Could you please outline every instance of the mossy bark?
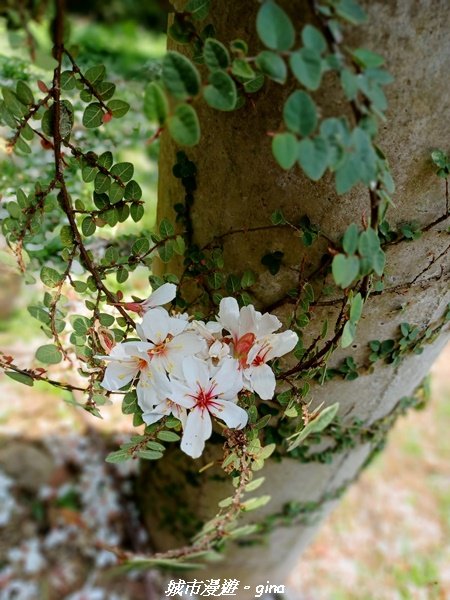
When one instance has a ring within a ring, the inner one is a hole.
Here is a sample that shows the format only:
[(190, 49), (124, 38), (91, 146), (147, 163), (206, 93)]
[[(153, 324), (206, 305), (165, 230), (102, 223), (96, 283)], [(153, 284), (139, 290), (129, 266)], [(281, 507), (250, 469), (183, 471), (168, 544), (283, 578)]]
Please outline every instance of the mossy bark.
[[(328, 246), (323, 239), (308, 249), (288, 230), (251, 231), (270, 224), (270, 215), (279, 208), (293, 222), (306, 214), (328, 238), (337, 242), (350, 223), (363, 221), (370, 213), (368, 190), (358, 187), (343, 197), (336, 196), (332, 177), (327, 175), (320, 183), (311, 183), (296, 167), (287, 172), (281, 171), (272, 158), (269, 132), (280, 128), (282, 104), (291, 90), (270, 82), (239, 111), (224, 114), (208, 109), (201, 100), (197, 104), (202, 130), (201, 144), (186, 153), (197, 166), (197, 188), (191, 213), (195, 242), (203, 246), (215, 236), (223, 236), (225, 265), (230, 273), (252, 269), (259, 277), (253, 290), (262, 311), (295, 286), (299, 268), (313, 274)], [(349, 29), (346, 44), (351, 47), (363, 46), (384, 55), (395, 82), (387, 91), (389, 106), (386, 123), (380, 126), (379, 143), (390, 161), (397, 189), (388, 217), (392, 230), (412, 220), (424, 228), (446, 212), (445, 185), (437, 176), (429, 158), (431, 149), (445, 147), (450, 137), (447, 27), (445, 21), (447, 3), (443, 0), (364, 2), (369, 16), (367, 26)], [(397, 338), (399, 323), (408, 322), (424, 328), (441, 319), (449, 299), (448, 219), (424, 231), (420, 238), (412, 242), (405, 241), (388, 246), (384, 294), (372, 294), (366, 306), (352, 348), (334, 354), (328, 365), (335, 366), (351, 354), (357, 363), (367, 362), (369, 340)], [(191, 462), (177, 453), (147, 471), (141, 483), (148, 525), (155, 545), (161, 549), (183, 541), (184, 534), (196, 520), (214, 514), (217, 500), (226, 495), (223, 482), (209, 470), (200, 478), (198, 470), (210, 457)], [(353, 381), (335, 379), (312, 388), (313, 405), (340, 403), (340, 415), (346, 424), (358, 418), (369, 425), (390, 412), (403, 396), (411, 395), (448, 339), (448, 328), (444, 327), (439, 337), (425, 347), (422, 355), (408, 354), (398, 366), (380, 365)], [(279, 511), (287, 501), (315, 502), (354, 479), (373, 449), (369, 442), (335, 456), (331, 464), (302, 464), (290, 459), (270, 463), (265, 470), (266, 482), (261, 492), (272, 494), (272, 502), (251, 517), (256, 518)], [(261, 546), (234, 547), (224, 562), (207, 568), (207, 577), (235, 577), (248, 585), (280, 583), (295, 563), (301, 549), (308, 543), (318, 525), (310, 524), (276, 529)], [(252, 56), (259, 50), (254, 25), (258, 2), (231, 1), (212, 4), (211, 20), (222, 43), (241, 37), (249, 41)], [(173, 205), (183, 200), (184, 192), (172, 173), (177, 147), (163, 134), (160, 161), (159, 216), (174, 219)], [(318, 302), (305, 335), (305, 346), (318, 335), (326, 318), (332, 326), (339, 310), (339, 295), (320, 297), (330, 279), (311, 279)], [(347, 108), (334, 78), (329, 74), (315, 98), (325, 116), (346, 114)], [(302, 0), (283, 3), (299, 28), (311, 19), (309, 3)], [(274, 277), (260, 263), (262, 255), (278, 250), (284, 253), (281, 271)], [(324, 515), (336, 501), (325, 502), (319, 514)], [(230, 230), (242, 230), (229, 236)]]

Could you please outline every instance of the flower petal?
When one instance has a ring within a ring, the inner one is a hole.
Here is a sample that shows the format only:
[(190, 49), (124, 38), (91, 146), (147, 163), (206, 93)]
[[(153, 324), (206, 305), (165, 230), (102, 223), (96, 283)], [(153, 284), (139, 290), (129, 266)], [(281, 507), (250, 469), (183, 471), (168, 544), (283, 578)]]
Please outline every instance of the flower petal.
[(193, 458), (197, 458), (201, 456), (205, 445), (205, 441), (211, 436), (212, 430), (212, 425), (210, 416), (208, 411), (194, 408), (187, 417), (186, 424), (180, 446), (181, 450)]
[(191, 408), (195, 406), (196, 402), (192, 396), (192, 391), (186, 383), (173, 378), (171, 378), (171, 389), (169, 397), (173, 402), (177, 404), (187, 408)]
[(215, 416), (225, 422), (228, 428), (242, 429), (248, 423), (248, 415), (246, 411), (232, 402), (217, 400), (215, 402), (215, 406), (210, 408), (210, 412)]
[(271, 368), (266, 364), (262, 364), (258, 366), (251, 367), (248, 371), (250, 371), (249, 376), (245, 371), (244, 376), (249, 378), (254, 392), (256, 392), (261, 399), (266, 400), (272, 399), (274, 395), (276, 383), (275, 376)]
[(183, 359), (183, 373), (187, 384), (191, 391), (195, 392), (198, 390), (198, 386), (205, 389), (208, 385), (210, 380), (210, 374), (208, 366), (205, 362), (200, 360), (197, 358), (190, 356)]
[(139, 405), (144, 412), (151, 409), (160, 402), (169, 396), (171, 392), (171, 386), (169, 381), (165, 375), (152, 368), (146, 368), (141, 371), (139, 381), (136, 388)]
[(143, 421), (148, 425), (150, 425), (158, 421), (169, 414), (169, 411), (166, 411), (162, 408), (160, 409), (161, 404), (154, 409), (150, 411), (143, 412), (142, 417)]
[(218, 320), (224, 329), (230, 332), (234, 337), (238, 337), (239, 329), (239, 307), (238, 303), (236, 299), (231, 297), (226, 297), (221, 300), (219, 307)]
[(277, 334), (273, 334), (268, 340), (271, 347), (267, 354), (265, 358), (266, 361), (270, 360), (276, 357), (280, 357), (292, 351), (295, 347), (298, 341), (298, 337), (296, 333), (290, 330), (288, 330)]
[(258, 337), (262, 337), (271, 334), (282, 326), (282, 324), (276, 316), (269, 313), (264, 313), (259, 321), (258, 326)]
[(240, 310), (239, 323), (239, 327), (238, 336), (239, 338), (248, 333), (252, 333), (256, 334), (258, 326), (258, 314), (260, 318), (262, 314), (255, 310), (253, 305), (249, 305), (244, 307)]
[(224, 400), (233, 400), (243, 387), (242, 376), (239, 367), (238, 361), (234, 359), (229, 358), (223, 360), (220, 367), (214, 375), (213, 380), (217, 384), (214, 393), (219, 394)]
[(166, 339), (170, 329), (170, 317), (167, 311), (161, 308), (154, 308), (145, 314), (138, 330), (140, 337), (145, 340), (149, 340), (155, 344), (161, 343)]
[(171, 301), (175, 298), (176, 294), (176, 285), (171, 283), (165, 283), (152, 293), (147, 300), (142, 303), (144, 310), (148, 310), (156, 307), (161, 306)]
[(109, 391), (117, 391), (132, 381), (136, 376), (139, 371), (137, 362), (133, 360), (125, 360), (121, 361), (112, 361), (107, 365), (101, 385), (105, 389)]

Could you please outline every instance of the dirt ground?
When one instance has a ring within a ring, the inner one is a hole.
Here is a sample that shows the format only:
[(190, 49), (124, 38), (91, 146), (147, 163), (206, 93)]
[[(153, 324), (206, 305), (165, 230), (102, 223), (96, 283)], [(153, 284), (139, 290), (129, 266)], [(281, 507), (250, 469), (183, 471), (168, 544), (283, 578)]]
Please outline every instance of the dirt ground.
[[(115, 433), (118, 441), (132, 427), (128, 416), (122, 415), (118, 406), (104, 407), (104, 420), (100, 421), (62, 401), (59, 394), (39, 386), (26, 388), (3, 377), (0, 388), (0, 600), (159, 600), (155, 587), (155, 575), (114, 573), (115, 556), (101, 547), (133, 541), (135, 551), (145, 546), (146, 536), (132, 500), (136, 462), (109, 466), (103, 461), (108, 449), (98, 429)], [(315, 541), (301, 559), (290, 580), (289, 591), (296, 600), (450, 600), (450, 437), (447, 432), (450, 421), (450, 348), (446, 349), (433, 370), (433, 399), (427, 411), (413, 411), (396, 425), (387, 449), (361, 477), (323, 527)]]

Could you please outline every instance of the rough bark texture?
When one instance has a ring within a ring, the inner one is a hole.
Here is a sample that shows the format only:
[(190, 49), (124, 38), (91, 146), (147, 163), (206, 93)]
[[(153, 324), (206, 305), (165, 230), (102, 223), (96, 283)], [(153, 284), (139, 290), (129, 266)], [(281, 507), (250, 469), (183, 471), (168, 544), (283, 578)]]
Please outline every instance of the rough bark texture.
[[(192, 212), (195, 242), (201, 245), (232, 230), (270, 225), (270, 214), (278, 208), (292, 221), (306, 214), (331, 239), (337, 241), (348, 225), (370, 214), (368, 192), (359, 187), (343, 197), (337, 197), (331, 176), (314, 185), (295, 168), (283, 173), (272, 159), (268, 131), (279, 129), (282, 102), (291, 90), (273, 83), (268, 85), (244, 108), (234, 113), (217, 113), (198, 103), (202, 132), (201, 145), (186, 152), (198, 167), (198, 187)], [(388, 120), (380, 129), (379, 142), (391, 164), (397, 188), (394, 199), (396, 207), (389, 210), (388, 219), (394, 230), (402, 223), (416, 221), (422, 228), (446, 212), (444, 181), (437, 178), (429, 157), (431, 149), (445, 147), (450, 137), (449, 90), (448, 5), (444, 0), (401, 0), (385, 2), (364, 2), (370, 19), (367, 26), (351, 29), (347, 42), (350, 47), (362, 46), (383, 54), (396, 81), (388, 89)], [(386, 293), (369, 297), (353, 347), (336, 353), (329, 364), (333, 366), (351, 353), (358, 364), (367, 361), (369, 340), (396, 338), (399, 324), (406, 321), (424, 328), (441, 317), (449, 300), (448, 219), (426, 231), (419, 240), (391, 245), (387, 250)], [(355, 417), (369, 424), (389, 413), (403, 396), (411, 395), (450, 336), (445, 328), (439, 338), (426, 346), (422, 355), (409, 355), (396, 367), (383, 365), (351, 382), (335, 379), (312, 390), (314, 404), (340, 402), (340, 416), (349, 424)], [(236, 233), (223, 238), (227, 270), (241, 273), (249, 267), (260, 275), (255, 290), (261, 310), (279, 300), (296, 282), (297, 270), (304, 260), (306, 272), (313, 272), (327, 247), (323, 240), (306, 249), (289, 231), (276, 230)], [(179, 542), (180, 531), (172, 526), (182, 512), (212, 516), (218, 499), (225, 495), (222, 481), (202, 480), (195, 473), (199, 466), (176, 455), (171, 466), (161, 465), (165, 472), (164, 488), (144, 493), (149, 505), (148, 519), (155, 543), (163, 549)], [(290, 459), (268, 465), (263, 493), (271, 493), (272, 501), (257, 516), (278, 512), (286, 501), (316, 501), (354, 478), (372, 450), (369, 443), (337, 455), (331, 465), (302, 464)], [(280, 583), (295, 563), (301, 549), (309, 542), (317, 525), (276, 529), (262, 546), (234, 547), (223, 563), (208, 568), (208, 577), (235, 577), (250, 585), (267, 582)], [(252, 54), (258, 50), (254, 29), (257, 2), (213, 2), (211, 17), (219, 39), (225, 43), (237, 38), (249, 39)], [(163, 135), (160, 168), (160, 216), (174, 217), (172, 206), (184, 198), (180, 184), (171, 174), (177, 148)], [(345, 113), (345, 103), (331, 75), (315, 97), (326, 117)], [(338, 311), (337, 296), (323, 298), (325, 304), (317, 307), (304, 344), (316, 336), (325, 317), (333, 324)], [(274, 278), (259, 262), (265, 253), (277, 250), (284, 251), (283, 268)], [(310, 20), (309, 3), (298, 0), (283, 4), (300, 28), (302, 19)], [(175, 517), (170, 518), (170, 504), (161, 504), (160, 492), (174, 498)], [(318, 298), (326, 281), (312, 281)], [(166, 513), (165, 526), (160, 527), (157, 516)], [(333, 506), (334, 500), (324, 504), (322, 515)]]

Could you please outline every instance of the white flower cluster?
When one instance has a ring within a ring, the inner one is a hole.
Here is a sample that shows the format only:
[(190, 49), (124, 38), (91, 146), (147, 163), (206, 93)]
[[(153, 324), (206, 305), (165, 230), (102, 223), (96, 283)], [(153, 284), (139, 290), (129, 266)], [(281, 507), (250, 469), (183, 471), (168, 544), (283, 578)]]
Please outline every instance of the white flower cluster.
[(114, 392), (135, 381), (138, 401), (143, 413), (142, 419), (149, 425), (168, 415), (173, 415), (181, 421), (183, 429), (181, 449), (193, 458), (198, 458), (202, 453), (206, 441), (212, 434), (212, 417), (220, 419), (230, 428), (242, 429), (247, 423), (248, 414), (237, 405), (239, 392), (245, 389), (255, 393), (262, 399), (272, 399), (275, 389), (275, 376), (268, 362), (293, 350), (297, 342), (297, 335), (289, 330), (279, 333), (273, 333), (282, 326), (277, 317), (259, 312), (251, 305), (239, 309), (237, 301), (231, 297), (221, 299), (217, 320), (212, 322), (190, 321), (185, 313), (173, 317), (161, 307), (176, 296), (176, 285), (168, 283), (163, 285), (141, 304), (138, 312), (144, 316), (136, 328), (141, 341), (129, 341), (115, 345), (108, 356), (97, 357), (108, 361), (102, 385), (106, 389)]

